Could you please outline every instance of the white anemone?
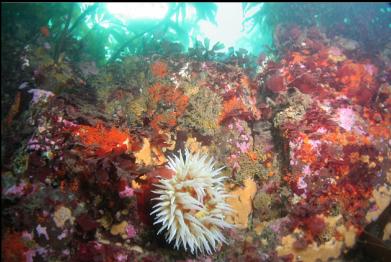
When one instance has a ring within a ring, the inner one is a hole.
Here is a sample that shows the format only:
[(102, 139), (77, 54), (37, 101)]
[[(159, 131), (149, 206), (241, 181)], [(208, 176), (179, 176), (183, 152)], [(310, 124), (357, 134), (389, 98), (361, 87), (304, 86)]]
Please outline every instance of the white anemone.
[(158, 190), (152, 191), (159, 196), (153, 199), (159, 202), (154, 205), (151, 215), (155, 214), (155, 220), (154, 224), (162, 224), (158, 234), (164, 231), (167, 243), (175, 242), (175, 249), (182, 247), (192, 253), (206, 253), (210, 254), (216, 250), (216, 246), (227, 241), (221, 232), (225, 228), (230, 228), (233, 226), (225, 221), (225, 215), (233, 210), (224, 202), (229, 195), (225, 192), (223, 183), (224, 177), (219, 174), (223, 168), (214, 169), (215, 162), (213, 158), (207, 160), (208, 156), (200, 153), (192, 154), (186, 149), (184, 159), (181, 152), (173, 158), (169, 158), (168, 167), (175, 173), (170, 179), (162, 178), (156, 186)]

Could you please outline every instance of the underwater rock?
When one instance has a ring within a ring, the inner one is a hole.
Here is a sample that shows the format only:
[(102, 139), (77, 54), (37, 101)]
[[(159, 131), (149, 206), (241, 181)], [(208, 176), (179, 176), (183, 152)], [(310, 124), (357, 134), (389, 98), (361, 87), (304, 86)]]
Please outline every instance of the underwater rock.
[[(2, 236), (2, 253), (6, 261), (58, 260), (66, 261), (280, 261), (343, 259), (344, 253), (354, 248), (370, 223), (377, 223), (391, 201), (391, 183), (389, 150), (391, 137), (390, 124), (391, 102), (389, 44), (375, 55), (364, 42), (350, 39), (338, 25), (308, 27), (308, 13), (295, 12), (295, 24), (276, 21), (270, 33), (274, 45), (265, 48), (259, 58), (259, 68), (254, 68), (255, 59), (244, 49), (231, 49), (224, 55), (217, 52), (222, 46), (219, 42), (210, 48), (208, 39), (183, 53), (178, 43), (168, 43), (159, 29), (138, 33), (131, 43), (110, 28), (83, 25), (83, 15), (89, 18), (96, 5), (87, 7), (80, 20), (68, 14), (67, 8), (59, 8), (55, 19), (48, 18), (47, 7), (39, 5), (41, 17), (35, 31), (16, 23), (7, 26), (33, 39), (19, 43), (7, 35), (4, 68), (4, 82), (8, 88), (2, 94), (2, 132), (2, 176), (2, 198), (4, 225)], [(123, 42), (127, 45), (105, 65), (105, 53), (97, 52), (107, 44), (95, 36), (98, 32), (110, 35), (110, 46)], [(388, 239), (390, 225), (378, 230), (380, 238)], [(205, 166), (213, 175), (213, 182), (199, 174)], [(185, 159), (168, 157), (187, 147)], [(184, 171), (186, 175), (180, 183), (175, 175)], [(297, 22), (301, 15), (307, 16), (304, 25)], [(205, 155), (214, 155), (214, 161), (206, 162)], [(167, 241), (156, 233), (163, 228)], [(167, 33), (172, 33), (174, 21), (170, 21)], [(235, 212), (227, 215), (229, 205)], [(61, 24), (69, 18), (69, 26)], [(346, 29), (350, 21), (341, 24)], [(226, 167), (221, 171), (214, 166)]]

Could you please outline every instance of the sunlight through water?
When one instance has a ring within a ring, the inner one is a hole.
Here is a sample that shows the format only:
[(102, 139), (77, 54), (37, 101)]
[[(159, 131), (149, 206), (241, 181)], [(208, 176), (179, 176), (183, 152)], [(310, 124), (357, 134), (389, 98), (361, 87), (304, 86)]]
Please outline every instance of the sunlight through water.
[[(219, 41), (225, 45), (226, 49), (233, 46), (237, 47), (239, 40), (244, 37), (245, 33), (243, 30), (242, 22), (243, 18), (242, 5), (241, 3), (217, 3), (217, 10), (215, 19), (216, 21), (216, 25), (208, 21), (200, 21), (199, 24), (201, 35), (196, 38), (201, 41), (205, 38), (209, 38), (212, 45)], [(125, 22), (129, 20), (138, 19), (162, 19), (166, 15), (168, 8), (168, 3), (107, 3), (107, 8), (110, 13)], [(194, 12), (188, 12), (188, 14), (193, 15), (196, 13)], [(244, 46), (240, 45), (240, 47), (246, 47)]]

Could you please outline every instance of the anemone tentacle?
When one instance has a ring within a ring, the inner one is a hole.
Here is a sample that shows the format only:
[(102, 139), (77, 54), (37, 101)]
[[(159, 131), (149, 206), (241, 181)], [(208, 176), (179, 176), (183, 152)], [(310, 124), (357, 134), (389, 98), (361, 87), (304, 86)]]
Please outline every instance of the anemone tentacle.
[(157, 202), (153, 207), (152, 215), (154, 215), (154, 224), (162, 224), (159, 233), (165, 232), (165, 238), (168, 243), (174, 242), (174, 247), (178, 250), (181, 246), (185, 251), (189, 250), (192, 253), (206, 253), (210, 254), (215, 251), (217, 246), (227, 242), (221, 231), (226, 228), (230, 228), (233, 226), (225, 221), (225, 215), (233, 211), (225, 201), (230, 195), (226, 193), (223, 184), (225, 177), (221, 176), (221, 170), (225, 167), (215, 168), (216, 163), (212, 157), (208, 159), (208, 155), (197, 153), (192, 155), (187, 148), (184, 155), (180, 152), (172, 157), (168, 157), (168, 161), (167, 168), (171, 169), (176, 174), (170, 178), (161, 178), (159, 182), (154, 186), (157, 188), (154, 192), (157, 196), (153, 200)]

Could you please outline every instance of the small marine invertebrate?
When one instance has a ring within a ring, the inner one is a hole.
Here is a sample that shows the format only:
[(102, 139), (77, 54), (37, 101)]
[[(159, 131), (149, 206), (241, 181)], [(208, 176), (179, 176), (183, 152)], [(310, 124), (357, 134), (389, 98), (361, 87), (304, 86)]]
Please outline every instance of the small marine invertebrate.
[(154, 185), (159, 189), (152, 191), (159, 196), (153, 199), (159, 201), (153, 208), (151, 215), (156, 214), (154, 220), (154, 224), (162, 224), (158, 234), (165, 230), (166, 241), (170, 243), (175, 239), (175, 248), (178, 249), (181, 245), (185, 250), (189, 249), (193, 254), (198, 252), (211, 254), (218, 244), (227, 241), (220, 230), (233, 226), (225, 221), (225, 215), (231, 212), (231, 208), (224, 201), (229, 195), (225, 193), (223, 183), (224, 177), (219, 175), (222, 168), (216, 169), (214, 167), (215, 163), (212, 157), (207, 161), (207, 155), (198, 153), (192, 154), (186, 148), (184, 158), (181, 152), (173, 158), (169, 158), (168, 168), (175, 171), (171, 178), (161, 178), (158, 184)]

